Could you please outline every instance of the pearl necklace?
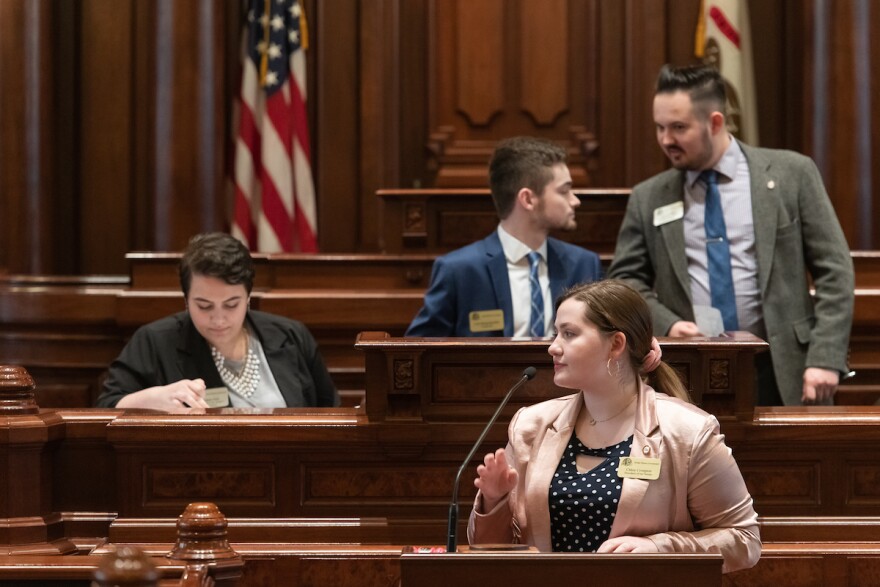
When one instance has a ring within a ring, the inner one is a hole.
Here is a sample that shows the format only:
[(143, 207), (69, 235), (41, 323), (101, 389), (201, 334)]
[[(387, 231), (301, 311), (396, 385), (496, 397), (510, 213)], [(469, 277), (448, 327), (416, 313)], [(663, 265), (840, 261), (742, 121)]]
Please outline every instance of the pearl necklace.
[(213, 360), (222, 380), (232, 391), (245, 398), (251, 398), (256, 391), (260, 381), (260, 360), (248, 336), (247, 341), (247, 352), (243, 367), (239, 373), (233, 373), (226, 365), (226, 360), (222, 353), (211, 344), (211, 351)]
[(618, 417), (634, 402), (638, 394), (634, 394), (630, 401), (625, 404), (620, 410), (613, 415), (607, 418), (601, 420), (597, 420), (592, 417), (592, 415), (588, 414), (588, 418), (590, 426), (595, 426), (596, 424), (606, 422)]

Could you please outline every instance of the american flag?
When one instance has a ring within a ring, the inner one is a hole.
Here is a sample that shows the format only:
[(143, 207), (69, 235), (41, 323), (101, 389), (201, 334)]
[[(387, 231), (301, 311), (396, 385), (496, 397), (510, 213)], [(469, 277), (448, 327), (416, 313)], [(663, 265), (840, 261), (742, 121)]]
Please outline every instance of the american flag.
[(267, 252), (317, 252), (316, 210), (306, 109), (306, 65), (304, 52), (308, 41), (305, 17), (298, 0), (249, 0), (247, 22), (243, 41), (240, 103), (236, 104), (234, 126), (237, 130), (233, 160), (234, 205), (232, 233), (252, 250)]

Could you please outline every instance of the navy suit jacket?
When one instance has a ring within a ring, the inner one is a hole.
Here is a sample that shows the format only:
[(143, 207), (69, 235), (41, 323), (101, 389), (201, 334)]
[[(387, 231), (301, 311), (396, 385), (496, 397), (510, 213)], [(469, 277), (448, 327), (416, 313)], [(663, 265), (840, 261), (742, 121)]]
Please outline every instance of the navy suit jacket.
[[(408, 328), (406, 336), (440, 337), (493, 336), (513, 337), (513, 310), (506, 259), (496, 230), (486, 238), (438, 258), (434, 263), (430, 285), (426, 293), (423, 306)], [(547, 238), (547, 260), (551, 291), (554, 300), (566, 289), (576, 284), (598, 280), (602, 277), (599, 256), (589, 250), (551, 238)], [(469, 316), (470, 312), (502, 309), (504, 316), (504, 330), (485, 332), (470, 331)]]

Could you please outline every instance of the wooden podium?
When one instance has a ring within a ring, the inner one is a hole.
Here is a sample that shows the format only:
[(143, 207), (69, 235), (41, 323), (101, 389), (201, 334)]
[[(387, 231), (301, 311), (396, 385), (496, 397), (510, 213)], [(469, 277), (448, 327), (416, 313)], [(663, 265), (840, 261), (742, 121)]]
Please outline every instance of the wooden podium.
[(405, 553), (401, 555), (401, 587), (485, 587), (493, 585), (545, 586), (577, 585), (581, 587), (613, 585), (617, 587), (672, 587), (693, 586), (708, 587), (721, 585), (722, 556), (718, 554), (593, 554), (518, 552), (468, 552), (464, 549), (455, 554), (413, 554)]

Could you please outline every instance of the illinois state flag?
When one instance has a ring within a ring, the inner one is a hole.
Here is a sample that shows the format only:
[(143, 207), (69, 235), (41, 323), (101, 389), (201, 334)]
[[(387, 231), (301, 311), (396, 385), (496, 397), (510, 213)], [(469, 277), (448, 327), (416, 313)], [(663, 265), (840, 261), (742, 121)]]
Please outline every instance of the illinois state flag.
[(717, 67), (726, 83), (727, 95), (728, 125), (731, 132), (745, 142), (754, 145), (759, 143), (751, 38), (747, 4), (746, 0), (702, 0), (695, 41), (695, 54), (707, 64)]
[(304, 52), (307, 46), (307, 31), (305, 17), (298, 0), (250, 0), (242, 47), (242, 74), (240, 98), (234, 109), (233, 129), (236, 133), (233, 158), (232, 178), (234, 186), (232, 233), (252, 250), (267, 252), (317, 252), (316, 209), (306, 109), (306, 65)]

